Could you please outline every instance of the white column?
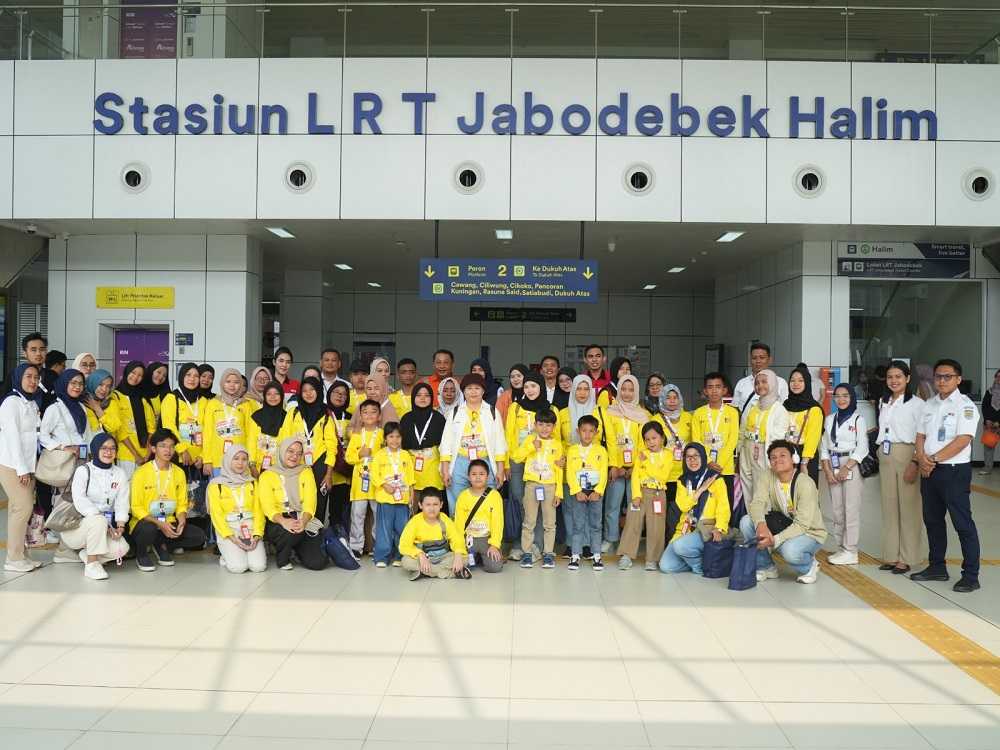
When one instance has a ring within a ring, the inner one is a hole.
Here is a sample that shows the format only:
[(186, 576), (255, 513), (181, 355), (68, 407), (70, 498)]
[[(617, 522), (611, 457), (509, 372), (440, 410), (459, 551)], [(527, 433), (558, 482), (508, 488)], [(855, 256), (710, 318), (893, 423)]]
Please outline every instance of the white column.
[(329, 329), (333, 306), (333, 285), (331, 275), (321, 271), (287, 269), (284, 278), (284, 288), (280, 302), (280, 327), (279, 344), (291, 348), (295, 359), (293, 371), (296, 375), (304, 364), (318, 363), (320, 353), (325, 344), (323, 332)]

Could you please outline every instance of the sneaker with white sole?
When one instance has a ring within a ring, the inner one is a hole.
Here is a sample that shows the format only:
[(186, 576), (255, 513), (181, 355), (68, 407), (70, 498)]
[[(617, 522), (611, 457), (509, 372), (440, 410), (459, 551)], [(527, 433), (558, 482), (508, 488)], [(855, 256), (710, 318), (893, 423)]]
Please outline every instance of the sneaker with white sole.
[(294, 569), (294, 567), (293, 563), (289, 562), (286, 563), (286, 564), (279, 566), (279, 569), (285, 571), (289, 571)]
[(816, 582), (819, 571), (819, 562), (814, 558), (810, 567), (809, 571), (797, 577), (797, 582), (804, 584), (812, 584)]
[(94, 561), (96, 562), (86, 563), (84, 569), (84, 576), (93, 580), (104, 580), (108, 578), (108, 574), (100, 562)]
[(828, 562), (834, 565), (854, 565), (858, 564), (858, 556), (857, 552), (851, 552), (843, 549), (828, 557)]
[(4, 565), (4, 572), (22, 573), (33, 572), (36, 568), (31, 560), (23, 559), (25, 560), (13, 561), (6, 561)]
[(164, 567), (174, 566), (174, 561), (171, 554), (165, 545), (157, 548), (155, 546), (153, 549), (154, 556), (158, 565)]
[(155, 571), (156, 567), (148, 552), (144, 551), (136, 554), (136, 561), (138, 569), (143, 572), (150, 572)]
[(644, 570), (650, 572), (658, 571), (659, 567), (657, 563), (652, 561), (647, 561), (644, 566)]
[(56, 564), (65, 563), (80, 563), (81, 561), (79, 554), (76, 551), (68, 549), (57, 549), (53, 557), (52, 562)]
[(592, 565), (593, 570), (599, 572), (604, 570), (604, 564), (602, 560), (601, 555), (594, 555)]
[(776, 566), (773, 565), (764, 569), (758, 569), (756, 572), (756, 576), (758, 583), (768, 579), (777, 579), (779, 574)]
[(580, 564), (580, 557), (576, 555), (573, 555), (570, 560), (566, 568), (571, 571), (575, 571), (579, 570)]
[(391, 566), (396, 568), (401, 567), (401, 561), (399, 560), (394, 560), (391, 562)]
[(542, 556), (542, 569), (551, 569), (555, 567), (555, 555), (551, 553), (547, 553)]
[(518, 547), (519, 548), (512, 548), (507, 558), (512, 561), (520, 561), (524, 554), (522, 550)]
[(375, 562), (375, 568), (380, 568), (382, 569), (387, 568), (387, 563), (384, 561), (379, 561)]
[(601, 554), (607, 553), (611, 550), (612, 543), (606, 540), (602, 542), (601, 549)]
[(622, 571), (629, 570), (633, 566), (633, 562), (628, 555), (621, 555), (618, 561), (618, 569)]

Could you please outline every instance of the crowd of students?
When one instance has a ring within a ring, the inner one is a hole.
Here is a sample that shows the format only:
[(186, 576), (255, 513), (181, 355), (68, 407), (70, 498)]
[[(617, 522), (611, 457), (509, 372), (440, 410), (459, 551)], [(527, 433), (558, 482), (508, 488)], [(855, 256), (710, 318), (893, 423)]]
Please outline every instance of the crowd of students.
[(946, 580), (944, 513), (951, 512), (965, 557), (959, 591), (978, 589), (978, 539), (969, 507), (967, 471), (979, 413), (959, 390), (961, 366), (942, 359), (933, 372), (938, 393), (926, 402), (914, 395), (906, 363), (890, 363), (877, 425), (867, 425), (850, 384), (836, 385), (830, 415), (817, 400), (808, 366), (798, 365), (785, 380), (772, 371), (770, 350), (762, 343), (751, 347), (750, 373), (731, 388), (722, 372), (704, 375), (701, 406), (687, 411), (681, 390), (656, 371), (641, 386), (626, 358), (614, 358), (608, 370), (602, 346), (586, 347), (584, 373), (561, 367), (557, 356), (543, 357), (538, 372), (520, 363), (510, 368), (506, 388), (494, 377), (489, 361), (478, 359), (459, 377), (451, 351), (435, 351), (432, 373), (422, 379), (412, 358), (393, 365), (384, 358), (351, 363), (345, 380), (339, 351), (328, 349), (294, 380), (292, 351), (277, 349), (273, 369), (258, 367), (247, 376), (228, 368), (217, 380), (210, 365), (181, 364), (171, 387), (167, 364), (128, 362), (117, 385), (92, 354), (80, 353), (67, 368), (65, 355), (48, 353), (45, 338), (35, 333), (21, 342), (26, 361), (13, 371), (0, 407), (0, 481), (9, 499), (6, 571), (29, 572), (40, 566), (24, 548), (32, 513), (43, 516), (58, 536), (54, 562), (83, 562), (87, 578), (106, 579), (105, 563), (133, 555), (140, 571), (174, 564), (173, 554), (214, 544), (229, 572), (265, 571), (270, 550), (279, 569), (327, 567), (324, 528), (342, 535), (357, 561), (370, 549), (375, 567), (402, 566), (411, 576), (468, 577), (470, 567), (496, 574), (508, 559), (524, 567), (554, 568), (560, 544), (573, 571), (587, 561), (598, 571), (613, 550), (619, 570), (628, 570), (641, 555), (646, 571), (699, 572), (704, 546), (738, 536), (757, 542), (759, 581), (778, 576), (770, 553), (778, 550), (803, 584), (817, 581), (816, 553), (829, 536), (819, 507), (819, 472), (830, 487), (835, 566), (857, 564), (864, 465), (873, 452), (882, 455), (883, 570), (906, 574), (923, 560), (922, 525), (930, 542), (930, 564), (916, 580)]

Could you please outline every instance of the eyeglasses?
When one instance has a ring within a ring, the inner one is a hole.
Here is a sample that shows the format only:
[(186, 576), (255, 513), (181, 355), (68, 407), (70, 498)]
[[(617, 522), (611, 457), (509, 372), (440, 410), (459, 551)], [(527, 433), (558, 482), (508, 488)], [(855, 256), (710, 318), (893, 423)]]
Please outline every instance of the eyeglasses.
[(933, 377), (937, 381), (948, 381), (955, 378), (960, 377), (956, 374), (951, 374), (945, 373), (941, 374), (935, 373)]

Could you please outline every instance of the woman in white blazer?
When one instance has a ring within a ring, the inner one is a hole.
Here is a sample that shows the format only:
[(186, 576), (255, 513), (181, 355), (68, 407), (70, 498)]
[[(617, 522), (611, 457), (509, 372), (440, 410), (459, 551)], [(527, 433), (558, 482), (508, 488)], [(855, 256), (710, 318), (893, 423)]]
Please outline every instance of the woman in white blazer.
[(5, 396), (0, 404), (0, 483), (8, 499), (8, 533), (7, 554), (4, 567), (6, 572), (25, 573), (41, 567), (41, 563), (31, 560), (25, 552), (25, 535), (35, 502), (35, 473), (40, 422), (38, 405), (35, 400), (40, 381), (40, 372), (37, 366), (25, 363), (16, 368), (11, 379), (12, 391)]
[(87, 454), (93, 434), (88, 422), (82, 399), (85, 389), (85, 378), (81, 371), (67, 368), (57, 379), (54, 388), (56, 399), (46, 410), (42, 417), (39, 441), (43, 448), (53, 450), (64, 450), (72, 453), (85, 462), (89, 458)]
[(502, 418), (496, 408), (484, 401), (486, 384), (482, 376), (473, 373), (465, 376), (460, 383), (465, 402), (448, 412), (440, 449), (441, 457), (441, 474), (447, 489), (450, 508), (455, 509), (458, 495), (469, 486), (468, 465), (471, 460), (480, 459), (487, 461), (490, 468), (489, 486), (500, 488), (505, 481), (508, 449)]
[(772, 370), (763, 370), (755, 375), (754, 390), (758, 397), (742, 414), (738, 455), (744, 502), (748, 508), (753, 496), (753, 491), (759, 477), (770, 469), (766, 450), (774, 441), (786, 439), (790, 422), (790, 417), (781, 400), (777, 375)]
[(821, 444), (821, 463), (830, 489), (833, 524), (833, 535), (839, 549), (827, 559), (830, 563), (836, 565), (852, 565), (858, 563), (858, 549), (863, 489), (863, 481), (859, 466), (869, 454), (868, 428), (863, 415), (857, 411), (857, 402), (854, 389), (848, 384), (841, 383), (835, 387), (833, 396), (836, 411), (826, 417)]

